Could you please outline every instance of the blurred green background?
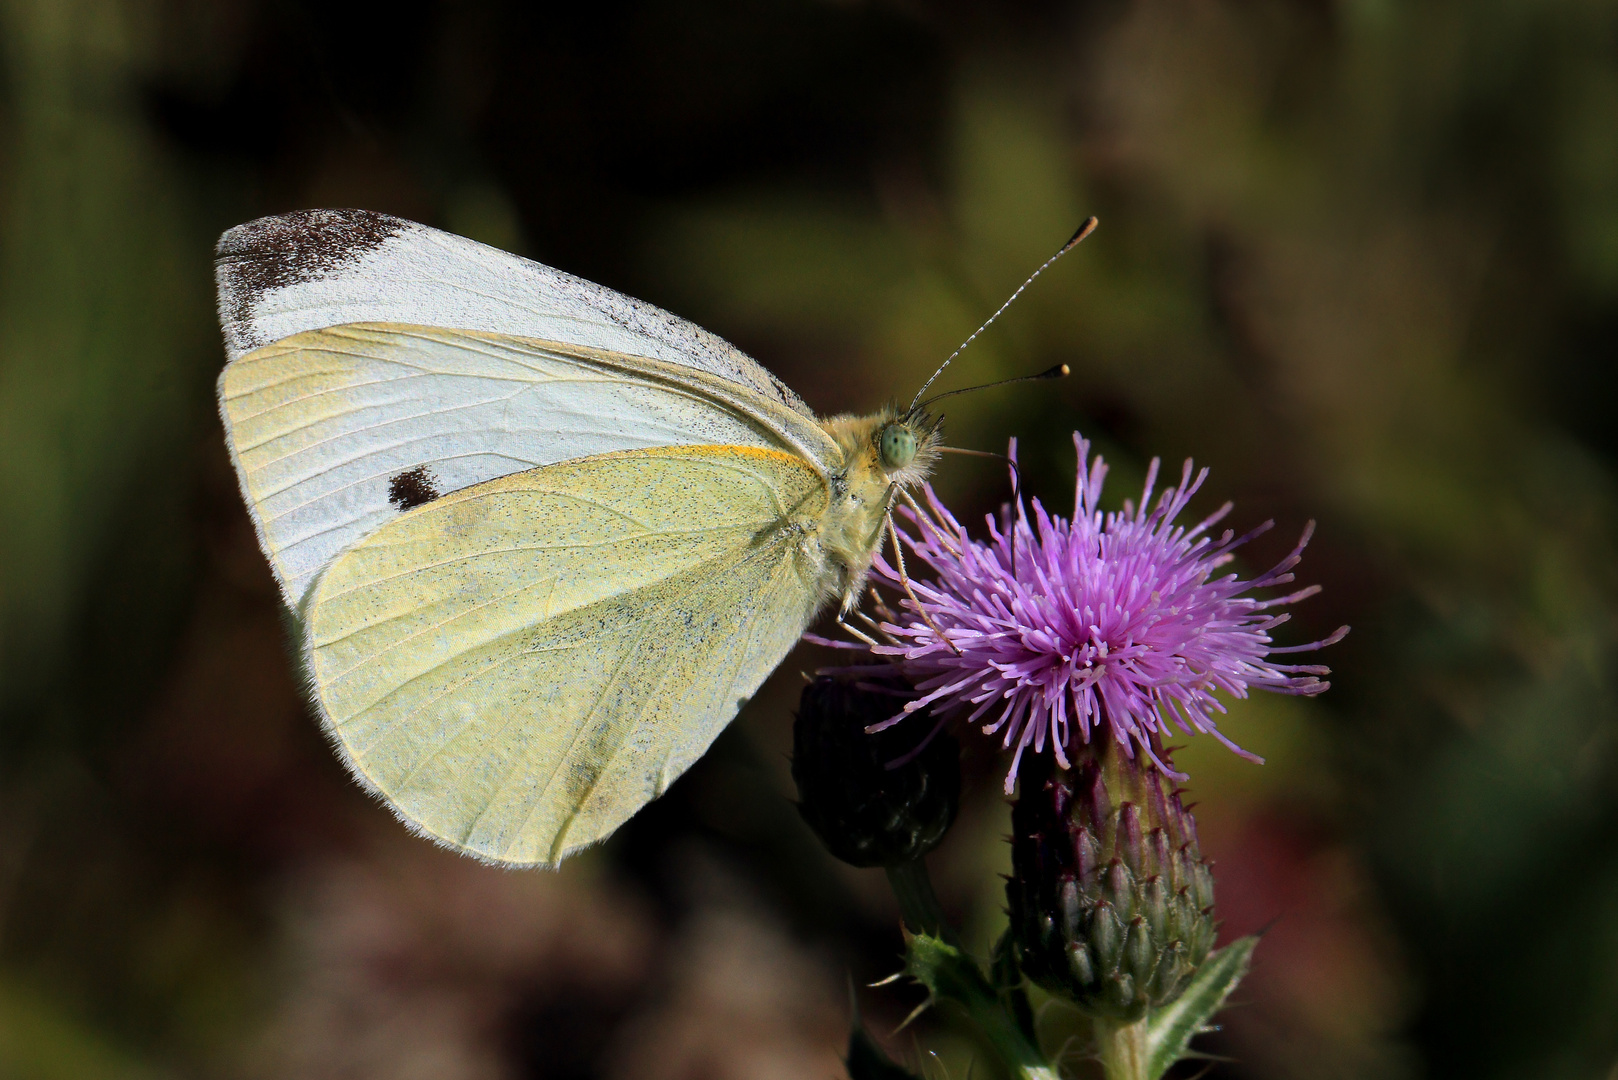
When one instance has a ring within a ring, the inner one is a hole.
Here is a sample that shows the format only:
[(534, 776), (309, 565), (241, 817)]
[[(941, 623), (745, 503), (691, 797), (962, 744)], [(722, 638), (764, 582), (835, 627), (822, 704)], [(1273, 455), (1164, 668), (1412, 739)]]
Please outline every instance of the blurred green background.
[[(1207, 740), (1184, 750), (1228, 936), (1270, 927), (1209, 1077), (1618, 1078), (1618, 424), (1618, 7), (1595, 0), (1120, 0), (994, 5), (924, 0), (664, 0), (555, 6), (485, 0), (0, 0), (0, 1077), (823, 1078), (838, 1076), (850, 978), (868, 983), (896, 968), (897, 920), (880, 874), (833, 866), (794, 817), (784, 755), (808, 649), (794, 655), (701, 765), (608, 844), (553, 873), (500, 872), (427, 847), (347, 781), (307, 714), (269, 575), (236, 492), (211, 399), (222, 352), (212, 314), (209, 249), (221, 229), (262, 214), (320, 205), (388, 210), (520, 252), (668, 307), (739, 343), (826, 413), (901, 398), (1091, 212), (1102, 226), (960, 359), (946, 386), (1071, 364), (1071, 380), (951, 400), (950, 442), (990, 450), (1021, 438), (1029, 491), (1066, 510), (1076, 427), (1108, 454), (1119, 500), (1156, 453), (1213, 467), (1203, 504), (1236, 499), (1236, 526), (1279, 522), (1247, 555), (1248, 572), (1285, 552), (1308, 518), (1321, 522), (1300, 577), (1326, 585), (1281, 635), (1299, 642), (1352, 622), (1327, 696), (1242, 702), (1227, 729), (1270, 763), (1246, 764)], [(969, 805), (933, 866), (946, 902), (981, 944), (998, 926), (1006, 815), (992, 748), (969, 737)], [(934, 1078), (968, 1076), (967, 1048), (929, 1020), (888, 1042)], [(1000, 469), (951, 458), (938, 488), (973, 521), (1007, 496)], [(862, 1009), (884, 1037), (917, 1001), (911, 990), (862, 991)]]

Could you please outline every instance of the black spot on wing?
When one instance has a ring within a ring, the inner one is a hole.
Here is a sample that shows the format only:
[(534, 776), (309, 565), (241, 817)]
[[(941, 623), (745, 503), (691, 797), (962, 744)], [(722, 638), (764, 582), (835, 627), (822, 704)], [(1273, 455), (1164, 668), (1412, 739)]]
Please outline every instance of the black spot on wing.
[(441, 496), (435, 485), (435, 479), (425, 465), (394, 475), (389, 482), (389, 502), (403, 512), (432, 501)]
[(410, 223), (388, 215), (359, 210), (311, 210), (261, 218), (230, 229), (222, 235), (215, 249), (221, 323), (231, 344), (246, 349), (263, 343), (248, 340), (253, 303), (258, 296), (269, 290), (326, 277), (407, 227)]

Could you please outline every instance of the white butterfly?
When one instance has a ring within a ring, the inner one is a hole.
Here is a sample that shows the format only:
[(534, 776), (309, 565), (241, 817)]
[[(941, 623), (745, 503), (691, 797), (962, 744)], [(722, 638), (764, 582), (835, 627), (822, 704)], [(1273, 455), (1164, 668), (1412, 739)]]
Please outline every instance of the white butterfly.
[(827, 603), (857, 599), (894, 496), (928, 475), (937, 433), (915, 410), (818, 419), (790, 389), (730, 344), (649, 304), (466, 239), (381, 214), (347, 210), (307, 212), (257, 220), (224, 233), (217, 250), (219, 308), (229, 361), (219, 380), (220, 411), (247, 504), (288, 606), (302, 617), (304, 653), (321, 718), (349, 769), (415, 830), (486, 860), (549, 865), (612, 832), (699, 757)]

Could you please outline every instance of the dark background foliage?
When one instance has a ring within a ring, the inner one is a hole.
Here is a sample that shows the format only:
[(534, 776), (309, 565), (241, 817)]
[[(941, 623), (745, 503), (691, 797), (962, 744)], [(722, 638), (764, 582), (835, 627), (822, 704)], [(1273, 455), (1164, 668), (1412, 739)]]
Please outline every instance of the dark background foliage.
[[(1213, 466), (1205, 506), (1234, 497), (1238, 527), (1278, 519), (1243, 565), (1261, 566), (1318, 517), (1302, 578), (1327, 586), (1282, 633), (1300, 641), (1352, 622), (1324, 699), (1239, 702), (1227, 730), (1270, 762), (1254, 767), (1207, 743), (1185, 749), (1228, 936), (1272, 927), (1216, 1049), (1218, 1077), (1610, 1077), (1618, 1073), (1618, 610), (1613, 353), (1618, 327), (1618, 13), (1593, 0), (1154, 0), (1007, 5), (817, 0), (539, 4), (268, 0), (2, 0), (0, 36), (0, 1076), (832, 1077), (846, 1029), (846, 974), (868, 983), (896, 966), (897, 921), (878, 872), (841, 869), (822, 855), (787, 803), (791, 705), (815, 654), (796, 653), (702, 764), (609, 843), (554, 874), (490, 870), (415, 841), (343, 777), (307, 713), (269, 576), (236, 493), (210, 399), (221, 351), (211, 313), (209, 248), (222, 228), (261, 214), (312, 206), (362, 206), (425, 221), (535, 257), (691, 316), (755, 354), (824, 412), (870, 407), (910, 391), (1089, 212), (1103, 225), (962, 358), (951, 386), (1071, 363), (1070, 381), (953, 400), (951, 442), (992, 450), (1019, 436), (1029, 491), (1065, 510), (1077, 427), (1113, 462), (1113, 499), (1138, 483), (1151, 454)], [(1001, 926), (1001, 760), (968, 735), (968, 806), (933, 866), (948, 904), (981, 945)], [(967, 1046), (928, 1020), (888, 1044), (934, 1076), (965, 1076)], [(974, 515), (1007, 495), (999, 470), (956, 460), (939, 477), (944, 497)], [(872, 1028), (885, 1037), (917, 999), (895, 989), (861, 995)], [(1041, 1018), (1055, 1047), (1071, 1020), (1051, 1006)]]

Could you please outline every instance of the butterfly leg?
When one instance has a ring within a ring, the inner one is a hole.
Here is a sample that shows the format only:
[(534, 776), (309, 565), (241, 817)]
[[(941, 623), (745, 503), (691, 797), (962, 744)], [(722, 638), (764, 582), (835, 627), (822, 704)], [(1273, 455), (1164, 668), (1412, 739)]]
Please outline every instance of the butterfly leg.
[(905, 568), (901, 538), (893, 521), (891, 511), (884, 515), (885, 524), (894, 546), (896, 568), (900, 583), (921, 618), (934, 633), (936, 637), (950, 647), (958, 656), (962, 654), (960, 649), (948, 639), (931, 617), (914, 590)]
[(938, 521), (937, 516), (929, 513), (905, 490), (899, 489), (898, 494), (920, 518), (933, 521), (939, 527), (935, 529), (935, 536), (949, 552), (957, 557), (961, 557), (962, 553), (949, 534)]
[(879, 644), (874, 638), (845, 621), (844, 612), (840, 609), (835, 619), (838, 627), (871, 647)]

